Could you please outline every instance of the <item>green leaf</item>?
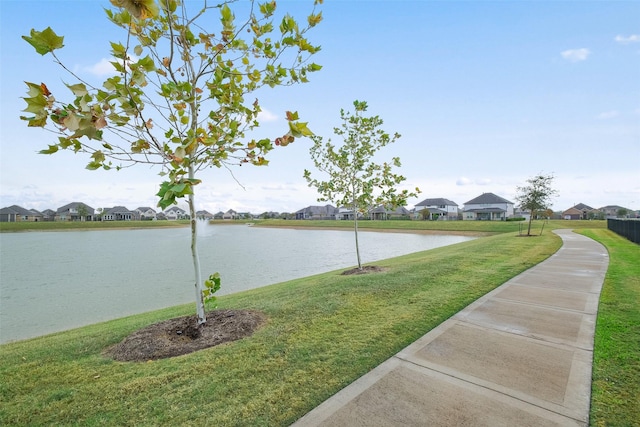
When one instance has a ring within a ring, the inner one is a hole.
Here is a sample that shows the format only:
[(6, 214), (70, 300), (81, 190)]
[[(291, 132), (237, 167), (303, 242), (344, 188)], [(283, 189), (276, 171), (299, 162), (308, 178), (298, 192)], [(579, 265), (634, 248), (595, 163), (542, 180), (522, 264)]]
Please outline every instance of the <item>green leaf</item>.
[(221, 12), (221, 16), (223, 23), (226, 22), (232, 21), (233, 17), (233, 15), (230, 8), (229, 8), (228, 4), (225, 3), (221, 9), (220, 12)]
[(47, 99), (42, 95), (38, 95), (38, 96), (26, 98), (23, 98), (27, 104), (27, 108), (22, 111), (29, 112), (33, 113), (39, 115), (45, 114), (45, 108), (47, 107), (48, 103)]
[(30, 37), (26, 36), (22, 36), (23, 39), (33, 46), (38, 53), (42, 55), (52, 52), (52, 51), (63, 47), (63, 41), (64, 37), (58, 36), (49, 26), (46, 29), (40, 32), (33, 29), (30, 32)]
[(74, 132), (80, 128), (80, 117), (75, 114), (71, 113), (71, 114), (62, 120), (65, 127)]
[(91, 170), (95, 170), (99, 169), (102, 165), (101, 163), (96, 161), (93, 161), (88, 164), (87, 163), (86, 169)]
[(49, 145), (49, 148), (45, 150), (41, 150), (40, 149), (39, 154), (52, 154), (57, 152), (58, 150), (58, 146), (56, 145)]
[(291, 133), (294, 137), (302, 137), (304, 136), (309, 137), (314, 135), (312, 131), (307, 127), (307, 122), (293, 122), (289, 121), (289, 126)]
[(88, 91), (85, 85), (81, 83), (76, 84), (72, 85), (67, 85), (68, 88), (72, 91), (75, 96), (79, 97), (83, 97), (88, 94)]
[(153, 60), (150, 56), (146, 56), (146, 57), (140, 59), (137, 63), (139, 65), (147, 72), (151, 72), (155, 70), (156, 69), (155, 64)]

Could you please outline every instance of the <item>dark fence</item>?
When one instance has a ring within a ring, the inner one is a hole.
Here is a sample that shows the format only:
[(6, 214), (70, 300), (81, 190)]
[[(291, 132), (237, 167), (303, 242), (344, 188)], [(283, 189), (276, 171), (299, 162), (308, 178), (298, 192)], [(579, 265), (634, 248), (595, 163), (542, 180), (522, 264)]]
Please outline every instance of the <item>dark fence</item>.
[(612, 231), (626, 238), (635, 243), (640, 244), (640, 220), (636, 219), (607, 219), (607, 228)]

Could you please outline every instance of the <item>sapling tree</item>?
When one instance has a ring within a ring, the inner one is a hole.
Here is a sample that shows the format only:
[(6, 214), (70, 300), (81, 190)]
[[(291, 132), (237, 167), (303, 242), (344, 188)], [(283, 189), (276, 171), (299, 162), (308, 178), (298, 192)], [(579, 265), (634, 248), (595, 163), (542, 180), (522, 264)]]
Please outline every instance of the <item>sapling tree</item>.
[(399, 206), (404, 206), (409, 197), (415, 197), (420, 191), (417, 187), (413, 193), (407, 190), (398, 191), (396, 186), (404, 181), (405, 177), (393, 172), (393, 167), (401, 167), (400, 158), (394, 157), (389, 162), (375, 163), (373, 157), (379, 150), (401, 137), (397, 132), (391, 135), (382, 129), (383, 120), (378, 116), (368, 117), (364, 115), (368, 107), (366, 102), (355, 100), (353, 112), (341, 110), (340, 114), (342, 122), (341, 126), (333, 129), (334, 134), (343, 140), (342, 144), (334, 145), (329, 138), (326, 143), (322, 136), (312, 136), (313, 144), (309, 151), (315, 166), (327, 180), (312, 178), (310, 170), (304, 170), (304, 176), (310, 186), (315, 187), (321, 196), (318, 201), (328, 201), (350, 209), (353, 213), (356, 254), (359, 270), (363, 269), (360, 255), (358, 239), (358, 217), (373, 207), (381, 205), (387, 209), (394, 209)]
[(553, 175), (544, 175), (540, 174), (527, 180), (527, 185), (521, 187), (517, 187), (517, 193), (516, 198), (521, 208), (530, 211), (530, 217), (528, 227), (527, 236), (530, 236), (532, 220), (536, 212), (548, 209), (551, 205), (552, 198), (557, 196), (558, 192), (552, 187)]
[(267, 165), (266, 155), (277, 145), (286, 146), (297, 137), (312, 135), (305, 122), (300, 122), (296, 112), (287, 112), (288, 131), (276, 138), (250, 139), (246, 136), (259, 125), (260, 102), (246, 97), (264, 87), (284, 86), (307, 82), (309, 73), (321, 69), (310, 59), (321, 48), (308, 42), (307, 32), (322, 20), (322, 14), (315, 9), (321, 0), (310, 2), (310, 13), (302, 26), (290, 14), (276, 15), (276, 1), (235, 3), (245, 13), (240, 20), (229, 7), (235, 1), (111, 0), (114, 8), (105, 10), (108, 20), (123, 30), (123, 42), (110, 42), (114, 73), (99, 86), (94, 86), (66, 67), (57, 52), (63, 45), (63, 38), (49, 28), (22, 37), (42, 55), (48, 54), (76, 81), (66, 85), (70, 92), (65, 96), (52, 93), (46, 83), (27, 83), (29, 94), (25, 97), (28, 126), (45, 128), (57, 134), (57, 140), (41, 153), (51, 154), (64, 150), (87, 154), (89, 158), (88, 169), (119, 169), (141, 164), (157, 165), (164, 180), (160, 185), (158, 205), (163, 209), (187, 197), (191, 222), (191, 250), (195, 274), (196, 309), (199, 325), (205, 322), (205, 298), (211, 296), (219, 286), (220, 276), (216, 273), (202, 281), (198, 254), (194, 188), (201, 182), (198, 173), (210, 167), (227, 168), (232, 165)]

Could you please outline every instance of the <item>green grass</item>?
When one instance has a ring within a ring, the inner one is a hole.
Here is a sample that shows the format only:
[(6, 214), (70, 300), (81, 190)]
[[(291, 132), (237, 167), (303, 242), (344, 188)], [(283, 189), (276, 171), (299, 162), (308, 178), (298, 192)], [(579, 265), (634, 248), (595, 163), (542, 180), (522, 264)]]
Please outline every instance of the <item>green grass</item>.
[(218, 298), (220, 308), (259, 309), (268, 315), (268, 323), (249, 338), (176, 358), (144, 363), (115, 362), (102, 356), (101, 351), (144, 325), (195, 311), (192, 305), (175, 307), (16, 343), (0, 346), (0, 425), (164, 425), (287, 426), (339, 390), (376, 366), (478, 298), (517, 274), (551, 255), (562, 243), (552, 232), (533, 239), (514, 238), (516, 232), (490, 236), (455, 245), (378, 262), (389, 270), (379, 274), (343, 276), (337, 271)]
[(594, 352), (592, 395), (590, 422), (594, 426), (640, 426), (640, 246), (608, 230), (586, 230), (582, 233), (600, 242), (606, 246), (610, 256), (610, 262), (600, 299), (596, 328)]
[[(526, 235), (528, 222), (524, 221), (442, 221), (399, 220), (375, 221), (365, 220), (359, 222), (359, 229), (368, 230), (384, 230), (407, 231), (424, 230), (453, 232), (484, 233), (499, 233), (520, 232), (520, 228)], [(572, 221), (562, 220), (540, 221), (532, 221), (532, 234), (538, 234), (542, 231), (563, 228), (581, 229), (588, 228), (598, 229), (607, 227), (607, 221), (594, 221), (580, 220)], [(270, 220), (254, 220), (255, 225), (264, 226), (325, 227), (353, 229), (353, 221), (317, 220)], [(224, 221), (218, 221), (214, 223), (224, 223)]]

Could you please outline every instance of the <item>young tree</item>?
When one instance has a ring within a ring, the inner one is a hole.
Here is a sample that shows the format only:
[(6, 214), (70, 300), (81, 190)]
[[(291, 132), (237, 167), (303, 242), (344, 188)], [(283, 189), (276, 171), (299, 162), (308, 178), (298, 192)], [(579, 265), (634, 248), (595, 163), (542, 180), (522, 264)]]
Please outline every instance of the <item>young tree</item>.
[(558, 194), (556, 190), (551, 187), (554, 175), (544, 175), (540, 174), (527, 180), (528, 185), (517, 187), (517, 192), (516, 199), (519, 203), (522, 209), (530, 210), (530, 220), (529, 220), (527, 236), (530, 236), (532, 220), (536, 211), (548, 209), (552, 203), (550, 200)]
[[(306, 33), (323, 19), (321, 13), (316, 13), (316, 6), (323, 0), (315, 0), (304, 27), (287, 13), (276, 24), (276, 1), (268, 1), (258, 5), (253, 1), (235, 4), (248, 11), (243, 19), (237, 19), (229, 6), (234, 0), (211, 3), (207, 0), (192, 2), (176, 0), (110, 0), (116, 8), (105, 11), (109, 20), (124, 30), (124, 42), (111, 42), (112, 63), (116, 73), (98, 88), (85, 81), (64, 65), (55, 51), (63, 47), (63, 39), (50, 28), (40, 31), (31, 30), (30, 36), (22, 36), (42, 55), (47, 54), (78, 82), (67, 85), (71, 99), (63, 101), (50, 92), (46, 84), (28, 83), (27, 112), (33, 115), (24, 118), (29, 126), (47, 128), (58, 135), (58, 140), (40, 153), (53, 154), (60, 149), (89, 154), (88, 169), (118, 169), (139, 164), (159, 165), (164, 180), (158, 193), (160, 207), (164, 209), (183, 197), (187, 198), (191, 221), (191, 250), (194, 268), (198, 326), (206, 321), (204, 303), (220, 283), (216, 272), (204, 284), (201, 276), (197, 245), (194, 187), (202, 181), (195, 176), (206, 168), (245, 164), (266, 165), (265, 155), (277, 145), (286, 146), (296, 137), (312, 135), (305, 123), (299, 121), (296, 113), (287, 112), (288, 132), (274, 141), (270, 138), (245, 140), (245, 134), (259, 126), (258, 118), (261, 108), (257, 99), (245, 100), (247, 95), (263, 87), (272, 87), (307, 82), (308, 73), (319, 70), (320, 66), (310, 62), (310, 57), (321, 49), (307, 41)], [(211, 28), (213, 20), (208, 16), (215, 11), (219, 15), (219, 25)]]
[(388, 209), (404, 206), (409, 197), (415, 197), (420, 190), (416, 188), (414, 193), (407, 190), (397, 191), (396, 186), (407, 178), (392, 172), (393, 167), (401, 167), (400, 159), (396, 156), (389, 162), (378, 164), (373, 161), (373, 157), (377, 151), (401, 137), (397, 132), (391, 136), (379, 127), (384, 123), (380, 116), (368, 117), (363, 115), (367, 110), (367, 103), (355, 100), (353, 104), (355, 108), (354, 114), (343, 109), (340, 113), (342, 124), (340, 128), (334, 128), (334, 134), (343, 139), (343, 144), (339, 146), (332, 144), (330, 139), (325, 143), (322, 136), (311, 136), (314, 143), (310, 150), (312, 159), (317, 169), (329, 178), (325, 181), (313, 178), (308, 170), (304, 170), (304, 176), (310, 186), (316, 187), (321, 196), (318, 201), (329, 201), (353, 210), (356, 253), (358, 268), (362, 270), (358, 239), (358, 215), (375, 206), (381, 205)]
[(77, 209), (79, 218), (80, 218), (80, 221), (85, 221), (88, 213), (88, 209), (87, 208), (83, 203), (79, 204)]

